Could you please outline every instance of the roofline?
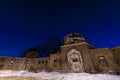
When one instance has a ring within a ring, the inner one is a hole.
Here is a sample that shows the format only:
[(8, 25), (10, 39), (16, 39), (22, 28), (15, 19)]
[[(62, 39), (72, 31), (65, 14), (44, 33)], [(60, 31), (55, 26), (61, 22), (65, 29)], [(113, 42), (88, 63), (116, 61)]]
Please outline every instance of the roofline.
[(86, 44), (91, 47), (94, 48), (95, 48), (95, 47), (86, 42), (80, 42), (82, 43), (78, 43), (66, 45), (61, 46), (61, 48), (64, 47), (72, 46), (82, 44)]

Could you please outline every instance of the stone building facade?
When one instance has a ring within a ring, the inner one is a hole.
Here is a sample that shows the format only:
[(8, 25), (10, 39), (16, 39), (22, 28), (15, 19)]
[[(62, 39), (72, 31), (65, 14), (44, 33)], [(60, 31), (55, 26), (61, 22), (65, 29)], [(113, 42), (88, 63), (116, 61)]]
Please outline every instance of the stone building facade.
[(38, 52), (33, 50), (29, 50), (26, 56), (26, 58), (19, 58), (5, 57), (1, 56), (0, 59), (0, 70), (21, 70), (38, 71), (50, 71), (67, 72), (84, 72), (93, 73), (110, 72), (119, 72), (120, 70), (120, 46), (113, 48), (96, 48), (91, 45), (90, 44), (86, 42), (84, 37), (77, 33), (72, 33), (65, 36), (63, 45), (61, 47), (59, 51), (55, 54), (51, 54), (50, 57), (38, 58), (37, 59)]

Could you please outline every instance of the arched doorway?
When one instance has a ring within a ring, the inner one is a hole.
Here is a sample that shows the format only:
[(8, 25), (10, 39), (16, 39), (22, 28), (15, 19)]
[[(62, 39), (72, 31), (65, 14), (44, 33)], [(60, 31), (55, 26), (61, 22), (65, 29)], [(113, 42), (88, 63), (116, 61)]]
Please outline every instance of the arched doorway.
[(70, 68), (72, 72), (83, 72), (83, 63), (81, 55), (79, 51), (75, 49), (71, 49), (73, 50), (70, 50), (67, 54), (68, 61)]

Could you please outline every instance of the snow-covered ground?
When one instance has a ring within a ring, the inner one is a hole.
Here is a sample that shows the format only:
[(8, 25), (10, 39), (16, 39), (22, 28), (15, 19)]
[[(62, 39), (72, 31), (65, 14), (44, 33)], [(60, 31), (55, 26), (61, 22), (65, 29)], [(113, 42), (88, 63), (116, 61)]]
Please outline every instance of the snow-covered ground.
[(44, 72), (35, 73), (24, 71), (13, 71), (8, 70), (4, 71), (0, 71), (0, 77), (16, 76), (19, 77), (35, 77), (40, 78), (38, 80), (46, 79), (47, 80), (54, 80), (52, 79), (57, 80), (120, 80), (120, 76), (115, 75), (101, 74), (95, 74), (81, 73), (65, 73), (51, 72), (50, 73)]

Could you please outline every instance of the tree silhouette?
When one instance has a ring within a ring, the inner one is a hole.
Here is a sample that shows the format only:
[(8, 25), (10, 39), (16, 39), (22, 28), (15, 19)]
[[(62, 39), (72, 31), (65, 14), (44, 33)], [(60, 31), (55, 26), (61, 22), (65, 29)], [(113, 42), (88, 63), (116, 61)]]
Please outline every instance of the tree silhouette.
[[(40, 45), (34, 47), (39, 53), (39, 57), (47, 57), (51, 55), (49, 54), (53, 54), (57, 52), (60, 48), (61, 44), (61, 40), (57, 38), (50, 37), (46, 40)], [(34, 48), (27, 48), (29, 49), (24, 49), (26, 50), (22, 51), (20, 57), (25, 57), (28, 50), (32, 49)]]
[(27, 52), (26, 57), (29, 58), (38, 58), (38, 54), (39, 54), (38, 50), (34, 48), (30, 48)]
[(43, 57), (47, 57), (51, 55), (49, 54), (53, 54), (56, 53), (59, 49), (61, 45), (61, 43), (60, 39), (56, 38), (50, 38), (52, 37), (48, 38), (42, 45), (36, 47), (37, 50), (40, 51), (40, 56)]
[(20, 57), (26, 57), (26, 52), (27, 54), (28, 49), (23, 50), (20, 54)]

